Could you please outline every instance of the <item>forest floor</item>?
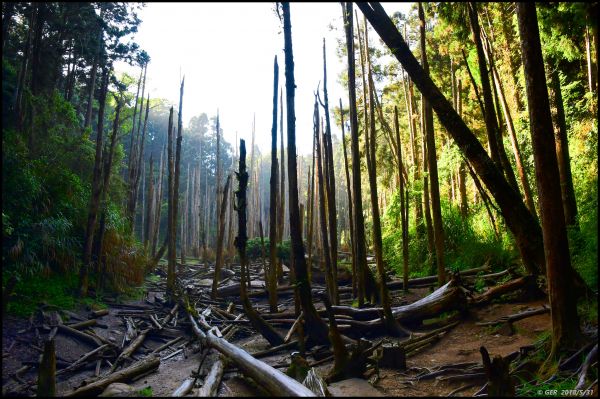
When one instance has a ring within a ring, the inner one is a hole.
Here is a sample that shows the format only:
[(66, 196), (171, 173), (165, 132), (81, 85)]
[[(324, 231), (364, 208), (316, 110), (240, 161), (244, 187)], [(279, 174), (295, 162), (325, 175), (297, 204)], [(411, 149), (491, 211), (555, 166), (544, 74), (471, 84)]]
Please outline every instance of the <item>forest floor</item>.
[[(476, 324), (532, 309), (537, 309), (547, 304), (544, 300), (504, 302), (472, 307), (459, 323), (431, 344), (407, 358), (405, 370), (382, 368), (369, 374), (365, 380), (348, 380), (329, 385), (330, 391), (335, 396), (446, 396), (458, 389), (456, 396), (471, 396), (483, 386), (487, 380), (481, 369), (480, 347), (485, 346), (491, 357), (497, 355), (506, 356), (532, 344), (550, 329), (551, 324), (549, 312), (514, 322), (512, 331), (506, 327), (482, 326)], [(178, 337), (183, 337), (178, 342), (159, 352), (161, 360), (158, 370), (129, 383), (138, 392), (151, 386), (151, 396), (170, 396), (187, 378), (197, 376), (200, 382), (217, 359), (217, 351), (200, 347), (191, 330), (184, 311), (180, 308), (179, 316), (170, 321), (170, 325), (149, 334), (131, 358), (131, 363), (140, 360), (159, 346)], [(3, 394), (19, 393), (30, 396), (37, 381), (37, 365), (43, 346), (41, 337), (52, 328), (44, 318), (47, 311), (34, 313), (29, 320), (10, 316), (5, 317), (2, 329), (3, 363), (2, 372)], [(147, 293), (143, 299), (117, 304), (109, 304), (109, 314), (98, 318), (91, 330), (104, 340), (122, 348), (128, 319), (139, 333), (144, 325), (148, 328), (151, 324), (142, 320), (152, 314), (159, 320), (157, 313), (168, 314), (169, 308), (163, 303), (164, 293), (164, 274), (160, 272), (160, 281), (155, 276), (146, 282)], [(108, 373), (114, 356), (106, 355), (93, 359), (80, 369), (60, 375), (57, 381), (57, 395), (62, 396)], [(265, 394), (259, 386), (239, 372), (233, 363), (228, 363), (218, 391), (218, 396), (261, 396)], [(59, 331), (55, 337), (58, 370), (65, 368), (95, 347)], [(229, 341), (251, 354), (270, 348), (266, 340), (247, 325), (236, 324), (237, 331)], [(210, 280), (205, 277), (210, 270), (196, 262), (188, 260), (186, 274), (197, 278), (186, 280), (183, 286), (208, 293)], [(406, 295), (401, 291), (392, 292), (394, 305), (412, 303), (430, 294), (432, 288), (412, 288)], [(259, 359), (285, 372), (290, 363), (292, 348)], [(431, 378), (423, 376), (452, 365), (461, 367), (469, 363), (479, 370), (471, 372), (466, 368), (447, 378), (447, 372)], [(81, 309), (63, 316), (64, 322), (90, 319), (90, 309)], [(280, 310), (293, 310), (293, 302), (290, 296), (281, 295)], [(329, 361), (315, 367), (320, 375), (326, 375), (333, 362)], [(266, 297), (253, 299), (253, 305), (260, 310), (266, 309)], [(227, 320), (207, 315), (206, 320), (225, 326)], [(230, 302), (240, 303), (237, 294), (220, 303), (225, 309)], [(258, 267), (254, 269), (253, 282), (258, 282), (261, 276)], [(283, 337), (288, 332), (289, 326), (275, 328)], [(197, 302), (210, 303), (207, 295), (201, 294)], [(312, 353), (306, 357), (310, 364), (316, 360)], [(430, 331), (421, 327), (412, 331), (419, 333)], [(367, 337), (376, 341), (385, 337), (380, 335)], [(239, 312), (242, 306), (229, 305)], [(351, 298), (346, 298), (346, 304), (351, 303)]]

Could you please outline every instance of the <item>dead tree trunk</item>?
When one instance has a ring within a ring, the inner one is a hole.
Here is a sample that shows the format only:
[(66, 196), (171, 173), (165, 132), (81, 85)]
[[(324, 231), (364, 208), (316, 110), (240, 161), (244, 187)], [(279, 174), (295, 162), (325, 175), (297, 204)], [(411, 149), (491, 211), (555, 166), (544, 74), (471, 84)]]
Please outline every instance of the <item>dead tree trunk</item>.
[(323, 86), (324, 104), (322, 104), (324, 108), (326, 126), (324, 142), (324, 150), (325, 169), (328, 175), (326, 180), (328, 207), (328, 211), (330, 242), (330, 258), (332, 267), (333, 283), (333, 295), (331, 298), (335, 305), (339, 305), (339, 296), (337, 292), (337, 257), (338, 253), (337, 236), (336, 198), (335, 194), (336, 188), (333, 155), (332, 147), (331, 130), (327, 85), (327, 72), (325, 39), (323, 39)]
[(270, 199), (270, 216), (269, 220), (270, 224), (269, 235), (270, 252), (269, 253), (270, 259), (268, 271), (268, 276), (265, 270), (265, 279), (269, 288), (269, 303), (271, 312), (277, 312), (277, 293), (276, 268), (278, 263), (276, 242), (278, 241), (277, 226), (278, 206), (281, 213), (281, 205), (277, 203), (277, 182), (278, 178), (277, 173), (278, 166), (277, 153), (277, 97), (279, 73), (279, 69), (276, 55), (274, 61), (273, 102), (273, 112), (271, 136), (272, 140), (271, 151)]
[[(220, 208), (217, 243), (215, 268), (212, 287), (211, 298), (216, 299), (217, 295), (217, 291), (221, 269), (223, 265), (223, 245), (225, 229), (225, 217), (227, 209), (227, 197), (225, 194), (222, 199), (222, 204)], [(224, 189), (224, 193), (228, 192), (230, 182), (231, 178), (231, 175), (228, 175)]]
[(304, 330), (308, 336), (307, 343), (328, 343), (327, 327), (318, 315), (313, 302), (310, 283), (306, 266), (304, 247), (302, 240), (300, 227), (297, 174), (296, 148), (295, 117), (295, 90), (294, 67), (292, 43), (290, 7), (289, 3), (282, 3), (284, 39), (285, 65), (286, 88), (287, 130), (288, 155), (288, 170), (289, 204), (290, 233), (292, 244), (293, 265), (301, 303), (305, 318), (305, 326)]
[(344, 159), (344, 166), (346, 178), (346, 187), (348, 199), (348, 215), (350, 235), (350, 240), (352, 259), (352, 279), (353, 297), (356, 297), (357, 293), (357, 270), (355, 244), (355, 236), (354, 232), (352, 198), (350, 177), (349, 173), (348, 160), (345, 137), (342, 101), (340, 97), (340, 114), (342, 133), (342, 139)]
[(169, 116), (167, 145), (168, 151), (168, 217), (167, 230), (168, 252), (167, 292), (169, 296), (174, 295), (175, 285), (175, 275), (176, 259), (175, 236), (173, 233), (175, 228), (174, 211), (174, 167), (173, 144), (173, 107), (171, 107)]
[(246, 270), (247, 266), (246, 247), (247, 238), (246, 227), (246, 195), (248, 179), (248, 174), (246, 170), (246, 154), (245, 141), (241, 138), (240, 143), (239, 169), (237, 176), (239, 183), (239, 187), (235, 194), (237, 199), (236, 209), (238, 213), (238, 234), (235, 239), (235, 243), (240, 257), (241, 271), (240, 296), (246, 314), (251, 323), (269, 342), (273, 346), (279, 345), (283, 344), (283, 338), (253, 309), (248, 297), (246, 285)]

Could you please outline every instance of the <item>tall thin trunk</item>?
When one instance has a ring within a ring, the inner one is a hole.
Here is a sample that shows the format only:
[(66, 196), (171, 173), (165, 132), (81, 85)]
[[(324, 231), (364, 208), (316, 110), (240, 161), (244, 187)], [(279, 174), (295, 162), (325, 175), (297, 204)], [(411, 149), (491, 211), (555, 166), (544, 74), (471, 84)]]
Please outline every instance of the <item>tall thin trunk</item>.
[(490, 153), (492, 159), (502, 171), (502, 167), (498, 147), (498, 131), (497, 120), (495, 115), (492, 94), (488, 75), (488, 71), (485, 59), (480, 33), (476, 4), (471, 2), (467, 5), (473, 40), (476, 45), (479, 69), (481, 80), (484, 104), (484, 117)]
[(277, 237), (279, 242), (282, 243), (284, 235), (285, 216), (285, 158), (284, 147), (283, 118), (283, 97), (282, 99), (283, 88), (281, 88), (279, 105), (280, 109), (280, 158), (281, 156), (279, 173), (280, 179), (278, 209), (278, 233)]
[[(211, 296), (213, 299), (217, 298), (217, 290), (219, 282), (220, 275), (223, 263), (223, 242), (225, 230), (224, 228), (225, 222), (225, 218), (227, 207), (227, 197), (225, 194), (222, 199), (222, 203), (219, 208), (218, 223), (218, 232), (216, 254), (216, 258), (214, 275), (213, 280)], [(228, 175), (224, 189), (224, 193), (228, 192), (231, 178), (231, 175)]]
[(555, 181), (559, 172), (553, 140), (553, 130), (540, 41), (535, 4), (531, 3), (517, 3), (517, 13), (524, 67), (526, 88), (529, 109), (530, 127), (540, 202), (544, 252), (546, 263), (546, 272), (551, 310), (552, 326), (552, 346), (548, 366), (558, 357), (563, 349), (574, 349), (580, 338), (579, 318), (577, 312), (577, 297), (573, 293), (573, 279), (574, 275), (570, 260), (567, 234), (562, 203), (560, 186)]
[(421, 109), (420, 128), (422, 143), (423, 174), (422, 178), (423, 196), (423, 210), (425, 222), (425, 227), (427, 235), (427, 249), (432, 261), (432, 267), (435, 267), (436, 262), (435, 251), (435, 245), (434, 232), (431, 213), (431, 203), (429, 189), (429, 164), (427, 134), (425, 124), (425, 102), (423, 96), (421, 96)]
[[(439, 187), (437, 164), (435, 140), (432, 108), (428, 101), (423, 96), (424, 108), (424, 120), (425, 134), (427, 138), (427, 148), (429, 172), (429, 177), (431, 193), (431, 201), (433, 221), (435, 246), (438, 280), (438, 286), (445, 284), (444, 240), (444, 234), (441, 211)], [(419, 1), (419, 16), (421, 23), (420, 27), (421, 37), (421, 59), (425, 73), (429, 74), (429, 68), (426, 54), (425, 37), (425, 22), (423, 8)]]
[(157, 191), (155, 208), (154, 227), (152, 238), (152, 255), (155, 255), (159, 239), (159, 235), (161, 220), (161, 214), (163, 190), (163, 183), (165, 171), (167, 163), (166, 156), (167, 150), (167, 146), (166, 144), (161, 152), (160, 163), (160, 169), (158, 181), (158, 186)]
[(491, 192), (502, 211), (508, 228), (512, 231), (527, 270), (534, 275), (545, 269), (542, 238), (540, 226), (525, 206), (520, 196), (512, 189), (474, 135), (430, 78), (424, 71), (410, 51), (404, 40), (379, 3), (371, 3), (359, 3), (358, 5), (388, 47), (394, 49), (394, 55), (401, 63), (413, 81), (426, 96), (436, 112), (441, 123), (455, 140), (461, 150), (466, 156)]
[(147, 194), (146, 217), (146, 223), (144, 226), (144, 244), (145, 248), (152, 248), (153, 231), (154, 227), (154, 222), (153, 218), (155, 214), (155, 194), (154, 181), (153, 158), (153, 154), (150, 155), (149, 165), (148, 188)]
[(271, 137), (271, 164), (270, 187), (270, 203), (269, 207), (270, 211), (269, 224), (270, 222), (269, 237), (270, 250), (269, 255), (270, 259), (268, 273), (265, 269), (265, 279), (267, 282), (269, 293), (269, 303), (271, 312), (277, 312), (277, 280), (276, 282), (277, 249), (276, 244), (278, 235), (277, 232), (277, 225), (278, 209), (277, 196), (278, 192), (277, 187), (278, 180), (277, 171), (278, 167), (277, 152), (277, 97), (279, 73), (279, 69), (276, 55), (274, 60), (273, 103), (273, 111)]
[(409, 264), (408, 243), (408, 210), (405, 206), (405, 187), (408, 185), (404, 178), (403, 171), (403, 165), (398, 117), (397, 107), (394, 105), (394, 124), (398, 149), (398, 154), (397, 152), (399, 169), (398, 172), (399, 180), (401, 224), (402, 230), (402, 245), (403, 267), (403, 288), (406, 293), (408, 290)]
[(328, 328), (317, 313), (313, 302), (310, 283), (308, 276), (300, 227), (297, 175), (295, 119), (295, 86), (291, 27), (290, 4), (285, 2), (281, 4), (283, 17), (285, 63), (287, 122), (287, 131), (288, 155), (288, 177), (290, 233), (292, 246), (293, 265), (305, 322), (304, 330), (308, 335), (307, 345), (311, 342), (318, 343), (328, 343)]
[(376, 163), (376, 149), (377, 135), (375, 122), (374, 85), (369, 51), (368, 30), (365, 19), (364, 24), (365, 42), (364, 46), (365, 50), (365, 57), (367, 61), (370, 117), (370, 126), (365, 128), (365, 135), (367, 154), (367, 166), (370, 191), (373, 231), (373, 244), (375, 255), (376, 265), (379, 276), (380, 297), (383, 310), (383, 318), (384, 324), (388, 333), (394, 335), (400, 335), (399, 327), (391, 311), (391, 304), (387, 286), (383, 254), (383, 249), (381, 229), (381, 224), (378, 200)]
[(323, 245), (323, 255), (325, 266), (325, 273), (327, 289), (329, 297), (333, 298), (335, 294), (333, 270), (331, 260), (331, 255), (327, 230), (326, 197), (326, 183), (324, 180), (323, 165), (325, 162), (322, 150), (324, 146), (321, 142), (319, 128), (319, 106), (316, 94), (315, 97), (313, 124), (316, 147), (316, 168), (318, 182), (319, 202), (320, 222), (321, 238)]
[(168, 153), (168, 217), (167, 230), (168, 252), (167, 293), (169, 297), (173, 297), (175, 286), (175, 276), (176, 258), (175, 237), (174, 230), (175, 230), (174, 207), (174, 168), (173, 132), (173, 107), (171, 107), (169, 116), (167, 145)]
[[(132, 235), (135, 230), (136, 213), (138, 192), (139, 185), (140, 175), (139, 171), (143, 162), (145, 142), (147, 127), (148, 118), (149, 112), (149, 95), (146, 103), (146, 107), (143, 130), (140, 142), (140, 147), (138, 155), (137, 153), (136, 167), (135, 165), (134, 177), (132, 191), (132, 195), (130, 204), (131, 226)], [(140, 119), (141, 117), (141, 109), (140, 111)]]
[(337, 220), (335, 188), (336, 188), (332, 146), (331, 131), (327, 85), (327, 75), (326, 52), (325, 39), (323, 39), (323, 82), (324, 108), (326, 125), (324, 146), (325, 150), (326, 170), (328, 174), (327, 179), (327, 191), (330, 245), (330, 256), (332, 268), (333, 282), (333, 292), (331, 298), (334, 304), (339, 305), (339, 296), (337, 286), (337, 254), (338, 250), (337, 235)]
[(520, 181), (523, 187), (525, 202), (532, 215), (536, 216), (536, 212), (533, 200), (531, 189), (523, 163), (522, 156), (519, 148), (512, 117), (506, 99), (503, 88), (502, 82), (499, 77), (497, 70), (496, 71), (495, 65), (492, 69), (493, 75), (493, 79), (497, 87), (509, 135), (515, 159), (515, 162)]
[[(175, 252), (176, 250), (177, 219), (178, 217), (179, 190), (181, 155), (182, 133), (182, 102), (183, 96), (185, 75), (181, 80), (178, 116), (178, 120), (176, 144), (175, 157), (174, 182), (173, 183), (173, 231), (173, 248)], [(176, 254), (173, 254), (174, 259), (176, 259)]]
[(367, 273), (369, 273), (366, 257), (366, 243), (364, 221), (364, 217), (362, 207), (362, 197), (359, 144), (358, 129), (358, 119), (356, 105), (355, 66), (353, 31), (353, 22), (352, 3), (346, 2), (343, 9), (346, 38), (346, 43), (348, 58), (348, 75), (349, 97), (351, 132), (352, 141), (351, 145), (352, 161), (353, 159), (352, 169), (354, 204), (354, 228), (356, 239), (356, 249), (357, 267), (359, 276), (358, 283), (358, 296), (359, 306), (364, 306), (365, 296), (371, 297), (371, 293), (367, 291)]
[(102, 184), (102, 154), (104, 130), (104, 116), (107, 92), (108, 90), (108, 69), (105, 68), (102, 76), (102, 87), (101, 87), (98, 117), (98, 126), (96, 140), (96, 145), (92, 183), (92, 194), (90, 200), (84, 243), (83, 262), (82, 271), (84, 275), (82, 283), (86, 285), (85, 290), (82, 289), (82, 294), (87, 296), (87, 274), (89, 269), (91, 258), (93, 241), (97, 220), (101, 194), (103, 189)]
[(144, 69), (142, 66), (140, 69), (140, 76), (139, 76), (135, 100), (134, 111), (132, 122), (132, 130), (131, 130), (128, 165), (128, 176), (130, 183), (134, 177), (132, 175), (135, 156), (135, 146), (136, 118), (138, 109), (139, 95), (140, 90), (141, 86)]
[[(253, 308), (248, 296), (246, 286), (246, 271), (248, 267), (248, 263), (246, 253), (246, 243), (248, 238), (246, 231), (246, 196), (248, 180), (248, 174), (246, 170), (246, 156), (245, 141), (241, 138), (240, 146), (239, 170), (237, 174), (239, 183), (239, 187), (236, 193), (237, 200), (238, 224), (238, 235), (235, 240), (239, 255), (241, 270), (241, 274), (240, 295), (244, 310), (253, 327), (257, 329), (269, 342), (273, 347), (283, 343), (283, 339)], [(229, 175), (226, 184), (229, 184), (230, 178)], [(224, 211), (220, 214), (224, 215)]]
[(345, 137), (342, 101), (340, 97), (340, 114), (342, 133), (342, 139), (344, 159), (344, 166), (346, 178), (346, 187), (348, 202), (348, 215), (350, 235), (350, 239), (352, 259), (352, 279), (353, 297), (356, 297), (357, 293), (357, 266), (356, 262), (355, 239), (353, 219), (354, 220), (353, 214), (351, 184), (349, 172), (348, 160)]
[(555, 126), (554, 133), (556, 153), (557, 157), (561, 192), (565, 221), (566, 225), (578, 229), (577, 207), (571, 171), (566, 122), (562, 94), (558, 73), (558, 69), (555, 65), (550, 74), (550, 91), (552, 95), (552, 101), (556, 110), (555, 117)]
[[(461, 160), (459, 166), (458, 178), (458, 182), (460, 198), (460, 209), (462, 218), (466, 219), (468, 215), (468, 202), (466, 190), (466, 179), (465, 162), (461, 156)], [(462, 117), (462, 83), (460, 79), (458, 79), (457, 87), (456, 100), (456, 109), (459, 117)]]

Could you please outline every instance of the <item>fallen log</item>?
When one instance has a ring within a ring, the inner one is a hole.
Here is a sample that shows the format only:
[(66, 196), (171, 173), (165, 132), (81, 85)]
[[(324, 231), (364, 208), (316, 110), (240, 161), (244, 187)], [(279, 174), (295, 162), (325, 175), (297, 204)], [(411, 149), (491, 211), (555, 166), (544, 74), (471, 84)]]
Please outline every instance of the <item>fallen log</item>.
[(598, 344), (596, 343), (592, 350), (588, 354), (585, 359), (582, 365), (581, 370), (578, 377), (578, 382), (574, 389), (579, 390), (583, 388), (585, 384), (585, 382), (590, 366), (597, 360)]
[(150, 329), (146, 329), (140, 334), (136, 337), (134, 341), (120, 353), (117, 359), (115, 360), (113, 365), (110, 370), (110, 373), (114, 372), (118, 366), (122, 364), (125, 360), (130, 358), (131, 356), (137, 349), (142, 343), (146, 337)]
[(102, 345), (101, 341), (97, 338), (88, 334), (64, 325), (58, 325), (57, 327), (59, 331), (63, 332), (77, 338), (86, 343), (95, 346), (100, 346)]
[[(466, 299), (464, 293), (455, 280), (452, 280), (429, 295), (413, 303), (403, 306), (392, 308), (392, 313), (395, 319), (402, 323), (420, 322), (425, 319), (435, 317), (443, 312), (454, 310), (464, 310), (466, 306)], [(374, 308), (358, 309), (348, 306), (331, 306), (336, 315), (344, 315), (352, 317), (355, 320), (365, 320), (364, 324), (353, 324), (359, 327), (369, 328), (377, 326), (381, 323), (380, 318), (383, 308)]]
[(97, 324), (97, 320), (95, 319), (89, 319), (91, 320), (87, 320), (80, 322), (71, 324), (67, 324), (66, 326), (74, 329), (81, 329), (87, 327), (94, 326)]
[(474, 296), (470, 302), (470, 304), (479, 305), (488, 303), (493, 299), (498, 298), (503, 295), (520, 289), (524, 289), (534, 294), (539, 290), (536, 284), (536, 277), (532, 275), (527, 275), (490, 288), (482, 294), (477, 296)]
[(65, 397), (82, 397), (97, 396), (109, 385), (116, 382), (126, 382), (132, 380), (136, 377), (158, 369), (160, 363), (160, 359), (153, 356), (149, 356), (127, 368), (111, 374), (106, 377), (86, 385), (66, 394)]
[(209, 373), (206, 377), (203, 385), (198, 392), (196, 396), (203, 397), (212, 397), (216, 396), (218, 388), (222, 378), (225, 366), (224, 361), (221, 354), (213, 365)]
[(59, 375), (62, 374), (66, 372), (75, 370), (85, 363), (87, 360), (91, 358), (98, 353), (110, 347), (106, 344), (103, 345), (85, 354), (68, 367), (60, 370), (55, 374)]
[(188, 310), (188, 315), (194, 332), (205, 344), (217, 350), (236, 363), (241, 371), (247, 376), (251, 378), (258, 384), (262, 386), (266, 391), (275, 396), (314, 396), (313, 392), (295, 380), (286, 375), (280, 371), (254, 358), (245, 351), (214, 335), (211, 331), (204, 333), (198, 326), (192, 314)]
[(173, 397), (182, 397), (188, 394), (192, 389), (193, 388), (195, 379), (193, 378), (188, 378), (170, 395)]
[(104, 316), (109, 314), (109, 310), (107, 309), (100, 309), (102, 310), (93, 311), (91, 312), (91, 316), (94, 317), (99, 317)]
[(531, 310), (526, 311), (515, 314), (504, 316), (493, 321), (483, 322), (477, 322), (476, 325), (481, 326), (488, 326), (505, 323), (509, 323), (510, 324), (523, 319), (537, 315), (548, 313), (550, 312), (550, 308), (546, 307), (547, 306), (542, 306), (542, 308)]
[(164, 344), (158, 347), (151, 352), (151, 354), (155, 354), (160, 352), (165, 349), (185, 338), (182, 336), (180, 336), (176, 338), (172, 340), (171, 340)]

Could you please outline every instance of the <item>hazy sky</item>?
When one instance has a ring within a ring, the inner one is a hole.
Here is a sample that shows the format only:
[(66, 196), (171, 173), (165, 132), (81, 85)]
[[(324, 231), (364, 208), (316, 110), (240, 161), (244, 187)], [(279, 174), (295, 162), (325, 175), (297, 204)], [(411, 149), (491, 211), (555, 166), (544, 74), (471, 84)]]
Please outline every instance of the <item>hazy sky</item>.
[[(270, 133), (272, 120), (273, 58), (277, 54), (279, 66), (279, 87), (285, 87), (284, 41), (281, 23), (275, 12), (274, 3), (160, 3), (148, 2), (140, 13), (141, 24), (134, 40), (150, 55), (147, 86), (151, 97), (166, 98), (174, 104), (178, 104), (180, 73), (185, 76), (183, 111), (184, 126), (194, 116), (206, 111), (210, 118), (219, 109), (221, 126), (226, 140), (233, 143), (236, 132), (250, 144), (253, 114), (256, 113), (256, 143), (263, 153), (270, 150)], [(312, 133), (313, 93), (323, 75), (322, 40), (326, 37), (328, 76), (328, 89), (330, 108), (338, 105), (340, 96), (347, 106), (347, 93), (337, 81), (344, 65), (336, 54), (337, 38), (344, 39), (340, 3), (291, 3), (292, 29), (296, 90), (296, 141), (299, 155), (309, 153), (312, 145)], [(399, 10), (406, 12), (410, 3), (385, 3), (384, 7), (389, 14)], [(139, 69), (133, 70), (121, 63), (116, 67), (139, 77)], [(332, 126), (332, 133), (340, 136), (340, 128)], [(371, 43), (379, 39), (371, 35)], [(358, 11), (361, 21), (363, 15)]]

